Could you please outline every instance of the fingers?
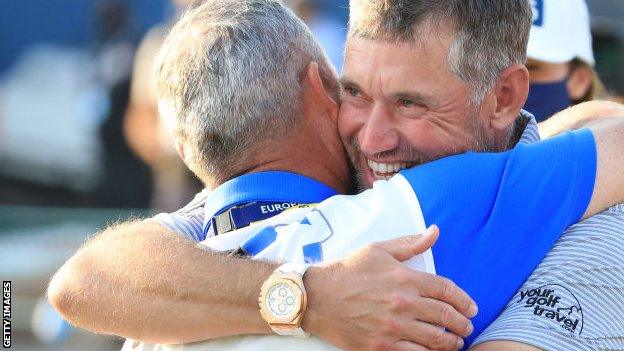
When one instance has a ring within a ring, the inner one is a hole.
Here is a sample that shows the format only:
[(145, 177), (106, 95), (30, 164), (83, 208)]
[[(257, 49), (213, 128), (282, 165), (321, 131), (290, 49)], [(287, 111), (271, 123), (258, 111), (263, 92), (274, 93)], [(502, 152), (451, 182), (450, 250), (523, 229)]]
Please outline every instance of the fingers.
[(414, 255), (422, 254), (433, 246), (437, 240), (439, 236), (440, 231), (437, 225), (432, 225), (427, 228), (420, 241), (411, 248), (414, 250)]
[(414, 256), (422, 253), (433, 246), (439, 235), (439, 230), (437, 226), (433, 225), (428, 228), (423, 235), (410, 235), (376, 243), (375, 246), (382, 249), (390, 254), (396, 259), (402, 262), (408, 260)]
[(425, 348), (425, 347), (409, 341), (403, 340), (401, 340), (396, 343), (389, 349), (392, 351), (428, 351), (431, 349)]
[(458, 336), (465, 337), (469, 336), (473, 330), (473, 326), (470, 320), (460, 313), (454, 308), (452, 306), (434, 299), (424, 298), (419, 298), (419, 308), (420, 314), (417, 318), (418, 320), (445, 328), (451, 332)]
[[(440, 301), (428, 298), (400, 293), (396, 292), (390, 295), (391, 307), (391, 311), (398, 315), (408, 316), (408, 320), (416, 320), (436, 326), (444, 328), (458, 336), (463, 337), (467, 337), (472, 333), (473, 329), (472, 322), (450, 305)], [(397, 329), (402, 329), (402, 326), (398, 326)], [(388, 326), (391, 330), (393, 326)], [(402, 335), (406, 337), (410, 335)]]
[(423, 347), (421, 349), (443, 350), (445, 351), (450, 350), (454, 351), (462, 348), (464, 344), (464, 340), (454, 334), (444, 330), (443, 328), (419, 321), (412, 321), (407, 323), (402, 323), (402, 328), (401, 330), (404, 334), (402, 342), (396, 344), (393, 346), (400, 346), (407, 350), (420, 350), (417, 346)]
[(477, 315), (478, 309), (475, 302), (471, 299), (469, 295), (450, 280), (446, 278), (420, 272), (415, 272), (415, 281), (419, 288), (422, 297), (426, 297), (444, 302), (450, 305), (467, 318), (472, 318)]

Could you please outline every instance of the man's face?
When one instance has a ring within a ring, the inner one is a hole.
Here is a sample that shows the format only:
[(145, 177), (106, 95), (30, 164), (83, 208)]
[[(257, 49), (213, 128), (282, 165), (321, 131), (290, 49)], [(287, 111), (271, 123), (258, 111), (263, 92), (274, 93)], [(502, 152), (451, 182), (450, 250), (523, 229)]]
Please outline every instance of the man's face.
[(533, 83), (549, 83), (563, 80), (567, 78), (570, 72), (570, 68), (568, 63), (552, 63), (530, 59), (528, 59), (526, 66), (529, 72), (530, 82)]
[(447, 53), (452, 37), (446, 33), (438, 32), (434, 35), (424, 35), (420, 43), (397, 43), (359, 38), (350, 38), (347, 42), (342, 82), (344, 89), (339, 119), (339, 132), (360, 179), (360, 186), (370, 187), (375, 180), (388, 178), (401, 169), (467, 150), (483, 150), (488, 148), (488, 138), (484, 120), (479, 114), (488, 114), (487, 108), (475, 108), (471, 102), (469, 85), (450, 72), (447, 60)]

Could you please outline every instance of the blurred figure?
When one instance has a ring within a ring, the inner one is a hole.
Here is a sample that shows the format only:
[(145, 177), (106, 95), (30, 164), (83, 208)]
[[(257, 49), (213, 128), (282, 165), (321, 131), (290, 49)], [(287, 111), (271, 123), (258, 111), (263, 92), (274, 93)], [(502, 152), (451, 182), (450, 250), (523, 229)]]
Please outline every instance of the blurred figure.
[(527, 65), (530, 75), (530, 86), (529, 95), (524, 109), (534, 114), (538, 122), (546, 119), (558, 112), (572, 105), (582, 102), (591, 100), (604, 94), (604, 88), (594, 68), (595, 62), (592, 47), (592, 39), (588, 9), (584, 0), (531, 0), (534, 15), (529, 40), (527, 54), (528, 58)]
[(95, 46), (95, 58), (96, 68), (94, 80), (102, 83), (107, 104), (106, 115), (98, 130), (102, 146), (102, 177), (95, 194), (97, 207), (149, 208), (152, 189), (151, 176), (148, 167), (139, 160), (130, 149), (123, 135), (123, 122), (126, 108), (127, 108), (135, 46), (128, 29), (129, 17), (128, 9), (121, 1), (101, 1), (96, 8), (98, 21), (97, 26), (98, 39)]
[[(2, 86), (0, 84), (0, 136), (3, 135), (3, 125), (4, 121), (3, 110), (4, 112), (2, 100), (3, 96)], [(1, 163), (3, 151), (1, 143), (0, 146), (0, 161)]]
[(56, 45), (49, 43), (39, 43), (24, 50), (11, 68), (0, 79), (2, 125), (0, 132), (0, 204), (12, 204), (49, 205), (53, 206), (92, 205), (91, 195), (100, 181), (102, 164), (100, 159), (101, 145), (97, 132), (107, 106), (104, 84), (93, 80), (95, 67), (92, 56), (85, 49)]
[(322, 10), (319, 0), (285, 0), (284, 3), (294, 11), (300, 19), (306, 23), (328, 56), (329, 60), (338, 72), (341, 72), (343, 62), (344, 46), (346, 38), (346, 25), (344, 25), (330, 16), (326, 15)]
[(51, 306), (46, 295), (37, 300), (31, 319), (31, 328), (36, 338), (45, 345), (50, 346), (59, 346), (59, 344), (66, 342), (70, 338), (72, 333), (75, 331), (68, 322), (64, 320), (60, 314)]
[[(125, 116), (124, 127), (124, 134), (132, 150), (151, 168), (153, 177), (153, 189), (151, 207), (160, 210), (172, 210), (187, 202), (196, 193), (202, 188), (201, 184), (188, 170), (178, 155), (173, 143), (173, 139), (158, 113), (153, 80), (153, 64), (155, 56), (160, 48), (168, 29), (168, 24), (153, 27), (143, 39), (136, 54), (130, 92), (130, 102)], [(190, 6), (195, 6), (201, 0), (173, 0), (178, 15)]]

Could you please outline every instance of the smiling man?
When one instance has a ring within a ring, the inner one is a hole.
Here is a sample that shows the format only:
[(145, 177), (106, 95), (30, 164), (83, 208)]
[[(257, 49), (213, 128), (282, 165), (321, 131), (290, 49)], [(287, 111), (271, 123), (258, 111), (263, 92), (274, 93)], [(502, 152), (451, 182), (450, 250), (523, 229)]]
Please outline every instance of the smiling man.
[[(263, 201), (308, 203), (322, 200), (336, 191), (317, 181), (344, 192), (349, 187), (348, 168), (336, 128), (336, 80), (307, 31), (274, 1), (236, 0), (207, 3), (180, 23), (163, 51), (160, 82), (163, 112), (174, 117), (185, 160), (213, 191), (176, 214), (158, 216), (158, 221), (196, 239), (228, 237), (231, 231), (263, 217), (247, 216)], [(514, 60), (503, 58), (488, 74), (443, 54), (466, 50), (450, 36), (472, 43), (476, 38), (460, 31), (483, 21), (483, 27), (496, 25), (494, 18), (508, 19), (518, 9), (529, 27), (527, 4), (520, 0), (500, 5), (498, 1), (461, 1), (438, 2), (358, 2), (372, 17), (354, 17), (351, 43), (390, 50), (410, 56), (411, 64), (438, 70), (425, 77), (426, 70), (399, 84), (391, 78), (406, 78), (404, 69), (385, 77), (387, 66), (379, 64), (371, 80), (345, 69), (354, 111), (344, 110), (338, 121), (342, 136), (365, 181), (390, 176), (401, 168), (469, 149), (499, 149), (518, 140), (528, 119), (517, 118), (526, 93), (527, 76), (520, 49), (510, 53), (521, 55)], [(549, 168), (526, 168), (522, 154), (545, 147), (520, 145), (515, 151), (485, 157), (499, 160), (475, 171), (475, 163), (464, 162), (446, 172), (426, 172), (453, 161), (425, 165), (379, 185), (394, 192), (372, 191), (368, 201), (347, 201), (362, 217), (356, 223), (367, 232), (337, 233), (331, 238), (357, 238), (359, 244), (396, 229), (392, 236), (407, 234), (404, 230), (424, 230), (424, 220), (441, 224), (444, 237), (433, 249), (436, 270), (470, 288), (484, 308), (479, 315), (479, 328), (492, 319), (536, 264), (570, 219), (604, 207), (576, 203), (574, 196), (559, 198), (571, 189), (587, 195), (585, 177), (575, 173), (577, 162), (591, 168), (591, 141), (586, 131), (554, 141), (547, 153), (564, 177), (559, 181)], [(56, 307), (75, 323), (97, 331), (163, 343), (194, 342), (228, 335), (266, 333), (270, 330), (257, 311), (258, 288), (278, 265), (229, 258), (206, 252), (151, 221), (114, 228), (87, 245), (61, 269), (51, 284), (50, 295)], [(427, 249), (410, 238), (367, 247), (334, 264), (311, 269), (304, 278), (311, 302), (302, 327), (339, 347), (349, 349), (420, 349), (421, 345), (436, 349), (456, 349), (463, 344), (457, 338), (471, 333), (466, 318), (475, 315), (469, 299), (452, 284), (433, 275), (410, 271), (399, 263)], [(378, 37), (373, 19), (392, 19), (403, 28), (398, 38)], [(418, 45), (431, 49), (420, 37), (437, 27), (441, 30), (438, 57), (420, 54)], [(514, 255), (526, 238), (540, 241), (539, 248)], [(496, 270), (488, 284), (480, 284), (469, 273)], [(600, 107), (580, 115), (589, 117), (621, 112), (619, 105), (610, 110)], [(304, 257), (319, 258), (318, 244), (305, 242)], [(573, 210), (554, 201), (539, 207), (551, 185), (553, 198), (573, 206)], [(597, 185), (596, 199), (621, 200), (618, 190), (605, 195)], [(482, 240), (497, 254), (473, 255)], [(598, 183), (622, 181), (611, 172), (602, 171)], [(489, 299), (487, 290), (504, 286), (505, 292)], [(535, 199), (517, 185), (535, 186)], [(349, 219), (334, 210), (331, 222)], [(306, 217), (297, 223), (304, 226), (318, 223)], [(441, 60), (431, 67), (417, 58)], [(368, 52), (376, 65), (382, 52)], [(419, 225), (409, 226), (413, 214), (422, 220)], [(537, 166), (546, 164), (534, 155), (529, 158)], [(379, 218), (392, 219), (387, 226), (371, 219)], [(566, 150), (565, 158), (555, 159), (557, 150)], [(463, 27), (450, 19), (467, 18)], [(359, 28), (357, 23), (370, 25), (370, 33)], [(493, 200), (480, 207), (476, 198)], [(251, 252), (255, 246), (241, 245), (240, 250)], [(418, 201), (402, 207), (416, 193)], [(270, 172), (274, 170), (291, 171), (299, 175)], [(277, 229), (262, 232), (273, 238)], [(408, 65), (390, 62), (392, 69)], [(523, 180), (523, 169), (533, 175)], [(468, 72), (448, 68), (454, 64)], [(516, 212), (505, 212), (514, 203)], [(370, 62), (361, 59), (365, 71)], [(581, 148), (570, 147), (578, 139)], [(468, 207), (477, 215), (465, 215)], [(469, 153), (469, 160), (482, 158)]]
[[(408, 1), (357, 0), (351, 2), (351, 19), (342, 82), (345, 90), (341, 106), (339, 124), (341, 135), (364, 188), (370, 187), (374, 181), (391, 177), (399, 169), (419, 164), (464, 151), (498, 151), (539, 140), (535, 120), (528, 114), (517, 110), (526, 100), (528, 80), (525, 66), (528, 29), (525, 4), (518, 2), (440, 2), (436, 4)], [(610, 311), (624, 296), (624, 256), (611, 248), (624, 246), (624, 205), (619, 205), (580, 223), (567, 231), (538, 269), (518, 292), (502, 315), (476, 342), (481, 343), (490, 340), (513, 340), (549, 350), (623, 348), (624, 326), (620, 323), (624, 310)], [(569, 299), (545, 312), (522, 302), (529, 291), (548, 291), (543, 287), (554, 287), (551, 298), (560, 297)], [(455, 282), (464, 287), (469, 286), (472, 277), (459, 275)], [(439, 268), (438, 274), (454, 277), (458, 272)], [(495, 350), (510, 346), (482, 344), (481, 348)], [(572, 328), (569, 324), (584, 322), (591, 327)], [(552, 124), (547, 122), (542, 129), (549, 136)], [(439, 262), (445, 261), (445, 255), (437, 255), (435, 245), (433, 251)], [(439, 224), (442, 234), (454, 228)], [(556, 311), (570, 311), (565, 317)], [(466, 291), (475, 297), (471, 288)]]
[[(435, 4), (406, 1), (391, 1), (382, 6), (382, 1), (363, 0), (351, 2), (351, 18), (342, 83), (345, 90), (341, 105), (339, 125), (341, 134), (356, 168), (360, 173), (363, 187), (370, 187), (375, 180), (385, 179), (394, 174), (397, 170), (468, 150), (479, 151), (501, 151), (516, 143), (514, 132), (521, 132), (522, 128), (514, 130), (519, 108), (526, 98), (528, 79), (525, 66), (527, 31), (527, 7), (519, 2), (502, 3), (488, 2), (463, 3), (459, 2), (443, 2)], [(524, 126), (528, 121), (519, 119), (518, 123)], [(488, 19), (488, 14), (497, 18)]]
[[(437, 27), (434, 34), (427, 28), (418, 43), (397, 43), (354, 36), (347, 41), (345, 69), (342, 80), (344, 91), (340, 112), (339, 126), (347, 149), (360, 176), (363, 188), (369, 188), (375, 180), (388, 179), (402, 169), (429, 162), (436, 159), (468, 150), (479, 151), (499, 151), (508, 148), (510, 133), (506, 127), (497, 129), (489, 123), (492, 110), (488, 105), (480, 116), (480, 107), (470, 99), (471, 87), (448, 70), (446, 56), (453, 37), (448, 31)], [(518, 102), (522, 96), (515, 91), (509, 91)], [(522, 71), (521, 65), (516, 65), (515, 70)], [(522, 81), (515, 83), (520, 88)]]

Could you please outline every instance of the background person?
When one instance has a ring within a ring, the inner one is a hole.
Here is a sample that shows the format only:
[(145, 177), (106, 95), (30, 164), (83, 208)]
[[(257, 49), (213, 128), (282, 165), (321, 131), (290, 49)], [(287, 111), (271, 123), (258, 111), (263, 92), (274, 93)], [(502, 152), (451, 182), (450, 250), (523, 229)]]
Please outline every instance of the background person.
[(527, 67), (530, 77), (530, 85), (529, 94), (524, 109), (532, 113), (540, 123), (560, 111), (572, 105), (598, 98), (604, 98), (605, 93), (603, 85), (594, 68), (595, 62), (592, 46), (592, 37), (588, 9), (585, 0), (532, 0), (533, 18), (527, 50)]
[[(184, 165), (177, 154), (172, 136), (162, 122), (158, 114), (153, 77), (153, 65), (155, 57), (162, 44), (170, 23), (160, 25), (151, 28), (139, 45), (135, 58), (128, 106), (123, 123), (124, 134), (131, 149), (138, 156), (151, 168), (153, 180), (153, 187), (150, 207), (160, 210), (171, 210), (177, 208), (183, 204), (202, 188), (201, 184)], [(201, 0), (173, 0), (177, 16), (188, 8), (198, 4)]]
[(321, 4), (319, 0), (285, 0), (284, 4), (291, 8), (299, 18), (303, 20), (310, 29), (316, 39), (324, 50), (330, 62), (339, 73), (342, 69), (344, 48), (346, 37), (346, 30), (345, 25), (321, 9)]

